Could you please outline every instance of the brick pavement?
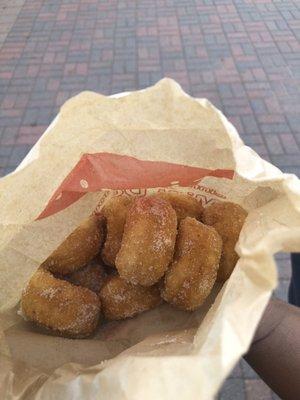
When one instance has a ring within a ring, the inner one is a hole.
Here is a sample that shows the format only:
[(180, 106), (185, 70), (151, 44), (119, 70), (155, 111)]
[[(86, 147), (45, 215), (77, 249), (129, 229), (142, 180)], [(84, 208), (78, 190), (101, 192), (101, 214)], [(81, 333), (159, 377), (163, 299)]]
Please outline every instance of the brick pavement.
[(1, 0), (0, 3), (0, 49), (4, 42), (8, 33), (11, 29), (16, 20), (17, 17), (19, 12), (23, 5), (25, 0)]
[[(136, 1), (106, 0), (47, 0), (0, 0), (0, 175), (4, 175), (14, 169), (43, 132), (63, 102), (69, 97), (87, 88), (107, 94), (147, 87), (166, 75), (175, 79), (193, 96), (207, 97), (226, 114), (238, 129), (245, 142), (252, 147), (261, 155), (285, 171), (300, 174), (300, 3), (296, 0), (143, 0)], [(270, 399), (275, 396), (243, 361), (237, 367), (225, 384), (220, 395), (220, 399)], [(290, 273), (288, 255), (278, 255), (280, 284), (275, 293), (285, 299)]]

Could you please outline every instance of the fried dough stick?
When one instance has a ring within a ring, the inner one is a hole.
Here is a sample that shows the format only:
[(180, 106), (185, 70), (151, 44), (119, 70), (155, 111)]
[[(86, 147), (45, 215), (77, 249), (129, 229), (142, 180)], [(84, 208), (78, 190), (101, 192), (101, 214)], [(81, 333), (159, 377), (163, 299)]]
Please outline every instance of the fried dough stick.
[(210, 293), (215, 282), (221, 254), (222, 242), (221, 238), (214, 228), (205, 225), (193, 218), (188, 217), (180, 222), (178, 235), (176, 243), (175, 255), (174, 260), (167, 272), (164, 279), (164, 284), (161, 292), (163, 299), (181, 309), (191, 311), (201, 306)]
[(128, 212), (126, 221), (120, 250), (116, 258), (116, 267), (121, 277), (128, 282), (145, 286), (150, 286), (156, 283), (165, 273), (172, 259), (177, 231), (177, 220), (175, 211), (167, 201), (156, 197), (140, 197), (135, 199)]

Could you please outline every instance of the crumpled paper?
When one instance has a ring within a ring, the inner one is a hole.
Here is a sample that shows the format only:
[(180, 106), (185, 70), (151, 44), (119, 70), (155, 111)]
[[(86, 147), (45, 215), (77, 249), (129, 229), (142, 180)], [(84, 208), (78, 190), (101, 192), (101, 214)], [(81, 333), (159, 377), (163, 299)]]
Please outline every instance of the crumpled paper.
[[(263, 160), (250, 148), (244, 145), (234, 127), (208, 100), (189, 97), (174, 80), (164, 79), (146, 90), (109, 97), (90, 92), (83, 92), (67, 101), (54, 121), (15, 172), (0, 180), (0, 308), (1, 312), (0, 339), (0, 399), (66, 399), (137, 400), (211, 399), (242, 354), (247, 351), (255, 330), (277, 280), (273, 254), (279, 251), (300, 251), (300, 184), (296, 176), (283, 173), (274, 166)], [(92, 340), (74, 340), (49, 336), (22, 319), (17, 313), (21, 292), (32, 273), (84, 218), (109, 196), (119, 194), (142, 195), (159, 190), (174, 190), (187, 192), (199, 198), (205, 206), (216, 200), (234, 201), (244, 207), (249, 213), (236, 248), (240, 257), (232, 276), (223, 286), (217, 285), (203, 307), (192, 313), (178, 311), (165, 304), (135, 318), (103, 325)], [(138, 181), (140, 173), (148, 178)], [(151, 173), (158, 174), (151, 180)]]

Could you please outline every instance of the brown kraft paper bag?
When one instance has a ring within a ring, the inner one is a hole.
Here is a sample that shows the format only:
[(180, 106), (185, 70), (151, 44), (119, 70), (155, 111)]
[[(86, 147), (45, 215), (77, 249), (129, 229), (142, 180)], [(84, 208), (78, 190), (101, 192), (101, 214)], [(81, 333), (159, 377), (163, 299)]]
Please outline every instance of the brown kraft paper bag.
[[(273, 254), (279, 251), (300, 251), (300, 185), (296, 176), (282, 173), (279, 169), (262, 159), (250, 148), (244, 145), (237, 132), (220, 111), (205, 99), (195, 99), (185, 94), (177, 83), (169, 79), (164, 79), (146, 90), (106, 97), (92, 92), (83, 92), (66, 102), (57, 117), (15, 172), (1, 179), (0, 184), (0, 395), (0, 399), (66, 399), (137, 400), (212, 399), (240, 356), (247, 351), (260, 318), (277, 281)], [(170, 190), (186, 192), (202, 201), (205, 206), (216, 200), (237, 202), (249, 212), (236, 249), (240, 257), (232, 276), (222, 287), (217, 285), (205, 305), (193, 313), (178, 311), (164, 304), (135, 318), (103, 325), (92, 339), (74, 340), (43, 334), (17, 314), (21, 292), (31, 275), (61, 242), (98, 206), (110, 196), (122, 194), (140, 196), (160, 190)]]

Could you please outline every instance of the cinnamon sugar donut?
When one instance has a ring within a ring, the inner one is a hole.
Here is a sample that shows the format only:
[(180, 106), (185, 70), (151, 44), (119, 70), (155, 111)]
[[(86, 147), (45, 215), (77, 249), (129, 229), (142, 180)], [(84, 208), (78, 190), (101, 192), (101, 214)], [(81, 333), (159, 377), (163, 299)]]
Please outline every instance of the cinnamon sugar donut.
[(179, 231), (177, 239), (174, 259), (164, 278), (164, 283), (161, 292), (163, 299), (181, 309), (191, 311), (201, 306), (211, 291), (216, 279), (221, 253), (222, 245), (222, 241), (219, 235), (215, 229), (205, 225), (193, 218), (187, 217), (179, 223)]
[(128, 212), (126, 221), (120, 250), (117, 255), (116, 260), (116, 267), (121, 277), (128, 282), (145, 286), (150, 286), (156, 283), (165, 273), (172, 259), (176, 237), (177, 229), (177, 215), (167, 200), (152, 196), (153, 197), (140, 197), (135, 199)]
[(100, 296), (104, 317), (109, 320), (116, 320), (128, 318), (155, 307), (161, 302), (160, 294), (157, 286), (147, 287), (143, 287), (139, 285), (134, 285), (125, 281), (125, 280), (118, 276), (111, 276), (106, 282), (100, 292)]
[(39, 325), (49, 329), (56, 334), (68, 337), (77, 338), (83, 338), (92, 334), (96, 327), (99, 319), (100, 311), (100, 301), (97, 295), (89, 289), (82, 287), (73, 285), (67, 281), (55, 278), (51, 273), (40, 267), (32, 277), (23, 292), (21, 300), (21, 312), (27, 319)]
[(42, 265), (44, 267), (51, 272), (63, 275), (69, 274), (84, 266), (95, 257), (100, 250), (104, 238), (103, 227), (103, 220), (95, 215), (92, 215), (87, 219), (70, 234), (63, 242), (48, 258)]
[(221, 237), (223, 242), (223, 248), (217, 278), (218, 281), (226, 281), (230, 276), (238, 260), (238, 255), (235, 251), (235, 246), (237, 242), (243, 225), (247, 216), (247, 212), (242, 207), (237, 204), (229, 202), (217, 202), (205, 208), (202, 219), (205, 224), (213, 226), (217, 231)]

